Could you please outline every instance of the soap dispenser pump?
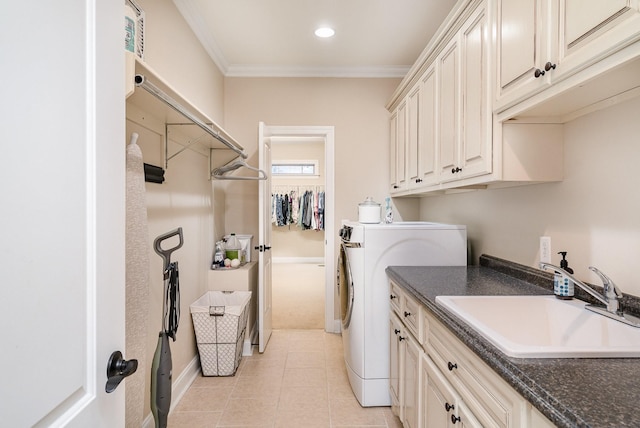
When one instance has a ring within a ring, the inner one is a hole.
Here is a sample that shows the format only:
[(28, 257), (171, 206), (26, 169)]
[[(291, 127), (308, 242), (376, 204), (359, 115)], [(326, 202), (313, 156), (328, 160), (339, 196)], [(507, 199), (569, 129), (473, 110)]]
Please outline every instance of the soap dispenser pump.
[[(557, 298), (566, 300), (574, 298), (574, 283), (567, 276), (560, 272), (555, 272), (554, 277), (554, 293)], [(567, 272), (573, 275), (573, 270), (568, 266), (568, 262), (566, 259), (567, 251), (562, 251), (558, 253), (563, 257), (560, 263), (560, 267)]]

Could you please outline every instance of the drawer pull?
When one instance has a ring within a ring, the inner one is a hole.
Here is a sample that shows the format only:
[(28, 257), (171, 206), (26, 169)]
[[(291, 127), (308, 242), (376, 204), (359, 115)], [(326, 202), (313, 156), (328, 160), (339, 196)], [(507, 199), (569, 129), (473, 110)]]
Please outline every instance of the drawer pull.
[(448, 413), (451, 410), (455, 409), (455, 405), (447, 403), (445, 403), (445, 408)]
[(457, 369), (458, 368), (457, 363), (448, 362), (447, 366), (448, 366), (449, 371), (453, 371), (453, 369)]
[(451, 418), (452, 424), (456, 424), (457, 422), (461, 421), (461, 418), (459, 417), (454, 416), (456, 415), (451, 415)]
[(411, 315), (411, 313), (406, 311), (404, 313), (405, 318), (406, 317), (412, 316)]

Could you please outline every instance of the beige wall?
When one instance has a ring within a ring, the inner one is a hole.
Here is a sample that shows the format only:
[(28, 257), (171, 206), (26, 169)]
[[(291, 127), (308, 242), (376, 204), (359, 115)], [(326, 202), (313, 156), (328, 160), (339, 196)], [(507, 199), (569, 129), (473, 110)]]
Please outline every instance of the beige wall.
[[(184, 229), (184, 246), (173, 254), (172, 259), (179, 261), (182, 310), (176, 342), (171, 342), (174, 382), (197, 354), (189, 309), (189, 305), (207, 290), (207, 273), (210, 267), (214, 236), (223, 233), (223, 227), (218, 225), (222, 214), (217, 214), (214, 230), (214, 214), (212, 210), (212, 185), (208, 178), (209, 158), (188, 150), (171, 159), (165, 174), (166, 181), (162, 184), (146, 183), (150, 244), (150, 301), (146, 359), (147, 365), (146, 382), (145, 417), (149, 412), (150, 369), (158, 335), (161, 325), (163, 292), (162, 259), (152, 250), (152, 243), (156, 236), (179, 227)], [(145, 40), (145, 62), (187, 99), (218, 123), (223, 123), (223, 77), (201, 46), (171, 1), (137, 0), (146, 15)], [(162, 139), (164, 129), (147, 130), (127, 122), (127, 135), (134, 131), (140, 134), (138, 142), (142, 149), (145, 162), (164, 167)], [(224, 199), (224, 195), (217, 195), (216, 199)]]
[[(295, 126), (335, 126), (335, 225), (339, 228), (341, 219), (357, 217), (357, 205), (369, 195), (381, 203), (387, 194), (388, 184), (388, 159), (389, 113), (384, 107), (401, 79), (298, 78), (226, 78), (225, 83), (225, 102), (226, 128), (248, 150), (250, 165), (257, 166), (257, 140), (258, 122), (263, 121), (268, 125)], [(257, 236), (257, 184), (253, 182), (236, 182), (227, 184), (226, 227), (237, 229), (250, 227), (246, 232)], [(418, 208), (414, 206), (411, 215), (418, 217)], [(334, 230), (326, 233), (338, 233)]]
[(558, 251), (568, 250), (568, 259), (578, 278), (598, 284), (599, 280), (586, 268), (592, 264), (604, 271), (627, 293), (640, 296), (640, 283), (636, 269), (640, 254), (640, 171), (638, 164), (640, 157), (640, 98), (577, 119), (565, 125), (565, 178), (563, 182), (424, 198), (419, 200), (421, 219), (466, 224), (475, 256), (486, 253), (535, 267), (539, 259), (539, 237), (546, 234), (552, 238), (552, 262), (559, 264)]
[[(272, 162), (291, 160), (306, 160), (318, 162), (318, 178), (293, 178), (273, 176), (271, 180), (274, 193), (282, 192), (287, 193), (289, 188), (297, 188), (300, 196), (306, 190), (315, 191), (315, 186), (324, 186), (325, 182), (324, 172), (325, 168), (325, 145), (321, 142), (300, 142), (296, 143), (274, 143), (271, 148)], [(284, 257), (324, 258), (324, 232), (316, 230), (304, 230), (294, 225), (280, 226), (272, 225), (272, 254), (273, 258)]]

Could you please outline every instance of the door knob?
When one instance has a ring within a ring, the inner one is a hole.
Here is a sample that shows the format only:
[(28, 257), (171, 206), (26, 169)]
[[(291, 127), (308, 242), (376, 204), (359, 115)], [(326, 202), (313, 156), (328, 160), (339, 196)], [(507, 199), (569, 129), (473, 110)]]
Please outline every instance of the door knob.
[(120, 351), (114, 351), (111, 355), (107, 364), (107, 382), (105, 388), (106, 392), (109, 393), (113, 392), (124, 378), (136, 372), (138, 365), (138, 361), (134, 359), (128, 361), (124, 359)]

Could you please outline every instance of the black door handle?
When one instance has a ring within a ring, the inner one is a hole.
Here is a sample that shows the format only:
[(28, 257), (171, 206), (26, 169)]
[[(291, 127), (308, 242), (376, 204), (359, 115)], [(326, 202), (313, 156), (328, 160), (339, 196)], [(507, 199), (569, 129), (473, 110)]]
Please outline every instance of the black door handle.
[(124, 378), (136, 372), (138, 365), (138, 361), (134, 359), (128, 361), (124, 359), (120, 351), (114, 351), (111, 355), (107, 364), (107, 382), (105, 388), (106, 392), (109, 393), (113, 392)]

